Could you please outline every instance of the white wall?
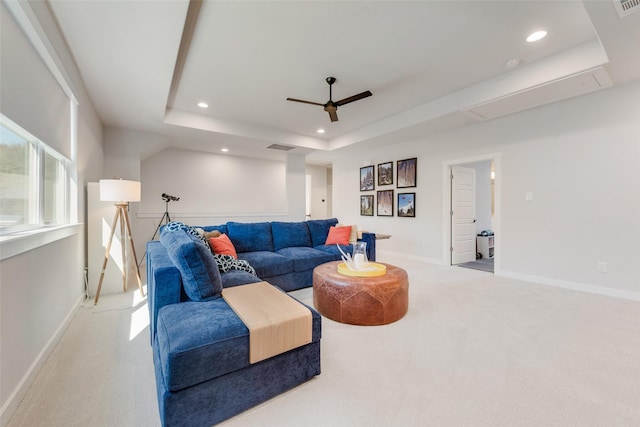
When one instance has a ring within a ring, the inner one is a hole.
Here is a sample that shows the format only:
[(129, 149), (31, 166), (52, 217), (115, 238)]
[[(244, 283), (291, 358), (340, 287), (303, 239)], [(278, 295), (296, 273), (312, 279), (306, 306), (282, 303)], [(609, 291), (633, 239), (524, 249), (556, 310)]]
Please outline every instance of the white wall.
[[(86, 250), (84, 226), (78, 225), (67, 228), (62, 239), (48, 238), (58, 232), (44, 232), (25, 240), (37, 242), (44, 240), (46, 244), (35, 244), (33, 248), (0, 261), (0, 426), (6, 424), (48, 356), (61, 336), (84, 296), (84, 273)], [(76, 160), (77, 173), (71, 189), (77, 193), (77, 211), (71, 214), (81, 222), (85, 220), (85, 194), (86, 182), (99, 178), (102, 173), (103, 152), (102, 147), (102, 126), (88, 96), (62, 37), (57, 31), (55, 23), (46, 3), (36, 2), (26, 3), (22, 2), (17, 6), (26, 8), (30, 22), (36, 27), (40, 35), (46, 34), (48, 42), (43, 44), (54, 49), (58, 67), (78, 101), (78, 117), (77, 144), (72, 144), (72, 158)], [(24, 81), (31, 82), (38, 73), (34, 70), (24, 69), (21, 74)], [(4, 60), (8, 52), (2, 51)], [(3, 241), (3, 249), (7, 247)]]
[(0, 292), (1, 310), (0, 317), (2, 342), (0, 351), (1, 395), (3, 407), (2, 422), (6, 423), (44, 363), (48, 355), (52, 351), (74, 313), (76, 307), (83, 298), (83, 233), (78, 233), (70, 237), (56, 241), (25, 253), (2, 260), (0, 267)]
[(205, 218), (238, 215), (263, 216), (271, 214), (284, 215), (287, 211), (285, 172), (287, 167), (284, 162), (267, 161), (171, 148), (163, 151), (143, 161), (141, 166), (142, 196), (140, 211), (144, 213), (163, 213), (166, 207), (160, 195), (164, 193), (180, 197), (179, 201), (170, 203), (170, 213), (178, 218), (185, 218), (196, 216)]
[(159, 152), (168, 147), (168, 136), (127, 129), (107, 127), (104, 132), (105, 149), (104, 166), (105, 175), (101, 178), (118, 178), (134, 180), (140, 180), (141, 174), (140, 170), (141, 166), (141, 161), (153, 154)]
[(296, 221), (304, 221), (306, 214), (306, 192), (305, 159), (303, 155), (297, 154), (287, 153), (285, 173), (285, 180), (286, 190), (285, 188), (286, 203), (285, 207), (289, 220)]
[[(447, 220), (443, 206), (448, 187), (443, 174), (444, 165), (453, 161), (498, 154), (501, 158), (496, 170), (497, 207), (496, 218), (496, 273), (540, 282), (640, 299), (640, 253), (637, 249), (640, 232), (636, 222), (640, 214), (640, 121), (640, 83), (603, 91), (426, 138), (363, 151), (355, 147), (342, 150), (342, 158), (334, 163), (334, 214), (343, 222), (357, 223), (362, 229), (393, 235), (390, 240), (379, 242), (378, 250), (384, 262), (384, 251), (416, 257), (421, 260), (446, 264), (444, 253)], [(416, 198), (416, 218), (364, 217), (359, 215), (359, 192), (357, 186), (359, 169), (365, 162), (376, 163), (414, 157), (418, 158)], [(597, 272), (598, 261), (608, 262), (608, 273)], [(525, 191), (533, 193), (533, 201), (525, 201)]]
[[(296, 221), (304, 219), (305, 203), (305, 175), (302, 158), (290, 163), (230, 156), (210, 153), (169, 148), (144, 160), (141, 165), (142, 195), (138, 216), (137, 246), (151, 239), (165, 210), (165, 204), (160, 196), (164, 193), (180, 197), (179, 201), (170, 202), (168, 208), (171, 219), (195, 225), (210, 225), (233, 221), (245, 222), (266, 221)], [(296, 181), (290, 186), (289, 181)]]

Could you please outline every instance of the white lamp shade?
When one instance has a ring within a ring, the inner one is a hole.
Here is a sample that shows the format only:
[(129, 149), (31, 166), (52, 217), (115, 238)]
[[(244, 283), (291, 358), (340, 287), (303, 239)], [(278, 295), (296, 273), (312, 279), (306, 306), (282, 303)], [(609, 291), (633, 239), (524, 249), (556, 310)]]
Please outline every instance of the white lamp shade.
[(133, 181), (117, 179), (104, 179), (99, 181), (100, 187), (100, 201), (127, 202), (138, 202), (141, 198), (141, 184), (137, 181)]

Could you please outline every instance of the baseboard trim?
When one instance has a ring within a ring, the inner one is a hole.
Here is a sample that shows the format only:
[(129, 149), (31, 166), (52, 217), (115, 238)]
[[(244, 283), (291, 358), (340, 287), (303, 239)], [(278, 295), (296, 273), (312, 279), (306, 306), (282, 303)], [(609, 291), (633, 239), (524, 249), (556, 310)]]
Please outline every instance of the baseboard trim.
[(84, 294), (77, 299), (70, 311), (35, 359), (7, 400), (0, 409), (0, 426), (5, 427), (33, 383), (51, 353), (55, 348), (69, 325), (74, 316), (86, 299)]
[(635, 301), (640, 301), (640, 293), (620, 290), (608, 288), (576, 282), (555, 279), (547, 277), (523, 274), (501, 270), (495, 272), (495, 275), (529, 282), (557, 287), (596, 294)]
[[(640, 293), (615, 289), (575, 282), (534, 275), (523, 274), (500, 269), (496, 269), (493, 275), (529, 282), (568, 289), (634, 301), (640, 301)], [(396, 257), (417, 262), (439, 265), (448, 265), (440, 259), (435, 259), (391, 251), (377, 250), (377, 255)], [(380, 262), (380, 256), (376, 257)]]

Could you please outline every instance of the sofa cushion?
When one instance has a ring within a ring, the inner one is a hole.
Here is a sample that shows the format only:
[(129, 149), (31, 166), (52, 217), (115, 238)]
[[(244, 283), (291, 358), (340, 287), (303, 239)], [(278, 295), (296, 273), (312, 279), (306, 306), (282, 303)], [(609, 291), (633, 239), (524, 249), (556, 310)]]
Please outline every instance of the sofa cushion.
[[(199, 303), (189, 302), (168, 305), (160, 309), (158, 316), (158, 331), (155, 344), (159, 358), (156, 368), (162, 371), (166, 388), (171, 391), (177, 391), (249, 366), (249, 331), (242, 321), (221, 297), (220, 299)], [(309, 307), (313, 317), (312, 343), (321, 340), (321, 317), (316, 311)], [(283, 370), (281, 374), (288, 374)]]
[(231, 287), (241, 285), (263, 281), (260, 278), (246, 271), (233, 269), (227, 272), (221, 274), (223, 288)]
[(249, 331), (241, 320), (226, 303), (223, 298), (202, 303), (188, 302), (166, 306), (159, 310), (158, 319), (157, 344), (160, 350), (161, 359), (161, 367), (167, 387), (170, 391), (176, 391), (242, 368), (249, 365)]
[(270, 222), (252, 223), (227, 222), (228, 235), (235, 247), (237, 253), (260, 251), (274, 251), (273, 244), (271, 226)]
[(211, 252), (199, 238), (181, 229), (172, 230), (166, 227), (160, 232), (160, 241), (166, 249), (169, 256), (180, 272), (184, 289), (189, 298), (194, 301), (203, 301), (221, 297), (222, 284), (218, 267)]
[(311, 247), (311, 239), (308, 227), (304, 222), (271, 222), (274, 250), (277, 251), (280, 249), (290, 247)]
[(201, 227), (205, 232), (218, 231), (223, 234), (227, 234), (228, 230), (226, 224), (221, 224), (223, 225), (203, 226)]
[(247, 252), (238, 254), (239, 259), (246, 260), (254, 269), (258, 277), (265, 279), (271, 276), (281, 275), (293, 272), (293, 260), (285, 257), (274, 252), (266, 251), (256, 251), (254, 252)]
[(329, 229), (331, 226), (335, 226), (339, 221), (335, 218), (330, 219), (320, 220), (311, 220), (305, 221), (309, 229), (312, 243), (312, 247), (314, 247), (325, 244), (326, 239), (328, 235)]
[[(334, 260), (341, 260), (341, 253), (339, 249), (335, 245), (321, 245), (314, 247), (314, 249), (330, 254), (334, 257)], [(347, 254), (353, 254), (353, 245), (340, 245), (340, 248)]]
[(300, 272), (314, 269), (318, 265), (335, 260), (335, 257), (330, 253), (308, 247), (288, 247), (276, 251), (276, 253), (284, 256), (293, 261), (293, 268), (294, 272)]

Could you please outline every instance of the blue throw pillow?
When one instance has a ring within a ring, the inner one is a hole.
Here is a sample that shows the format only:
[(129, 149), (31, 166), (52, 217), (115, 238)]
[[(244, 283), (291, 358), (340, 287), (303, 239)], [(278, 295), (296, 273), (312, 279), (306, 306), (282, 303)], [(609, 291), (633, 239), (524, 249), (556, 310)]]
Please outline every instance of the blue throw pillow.
[(160, 232), (160, 241), (167, 251), (169, 257), (180, 271), (185, 292), (192, 301), (204, 301), (219, 298), (222, 291), (222, 282), (217, 264), (212, 253), (198, 237), (182, 229), (173, 229), (166, 227)]
[(308, 227), (304, 222), (272, 222), (271, 224), (273, 237), (273, 243), (275, 251), (285, 248), (292, 247), (311, 247), (311, 239)]
[(253, 223), (249, 223), (227, 222), (228, 235), (238, 253), (260, 251), (274, 251), (272, 236), (271, 225), (269, 222)]
[(305, 221), (309, 229), (311, 237), (312, 247), (324, 245), (327, 238), (329, 232), (329, 228), (338, 224), (338, 218), (332, 218), (331, 219), (321, 220), (311, 220)]

